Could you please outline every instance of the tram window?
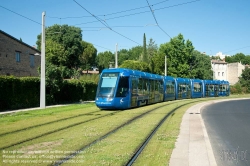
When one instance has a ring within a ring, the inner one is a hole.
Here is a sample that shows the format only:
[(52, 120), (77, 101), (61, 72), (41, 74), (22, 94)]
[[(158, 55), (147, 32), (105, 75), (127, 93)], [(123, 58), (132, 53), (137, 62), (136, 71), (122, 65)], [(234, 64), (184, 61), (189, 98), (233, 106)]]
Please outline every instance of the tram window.
[(142, 95), (144, 91), (144, 89), (143, 85), (144, 79), (143, 78), (139, 78), (138, 87), (138, 93)]
[(163, 80), (159, 81), (159, 92), (162, 93), (163, 93), (163, 81), (161, 81)]
[(178, 84), (178, 88), (179, 92), (182, 92), (180, 93), (185, 92), (186, 92), (186, 84)]
[(167, 89), (165, 90), (167, 90), (167, 94), (174, 94), (175, 90), (174, 89), (174, 82), (167, 82), (166, 85)]
[(214, 89), (214, 85), (209, 85), (209, 91), (212, 91), (213, 93)]
[(223, 84), (225, 85), (222, 85), (222, 90), (223, 92), (227, 91), (227, 85)]
[(97, 89), (98, 95), (96, 96), (105, 97), (112, 97), (114, 96), (114, 92), (116, 85), (118, 74), (119, 73), (104, 73), (101, 78), (100, 83), (98, 87), (98, 91)]
[(154, 80), (150, 80), (150, 91), (153, 92), (154, 92), (155, 88), (154, 84)]
[(132, 78), (132, 95), (135, 96), (137, 95), (137, 85), (138, 79), (136, 78)]
[(223, 90), (223, 85), (220, 85), (219, 87), (219, 91), (222, 92)]
[(129, 77), (120, 77), (120, 78), (117, 90), (116, 97), (126, 97), (128, 93), (129, 85)]
[(194, 83), (194, 89), (193, 87), (194, 91), (195, 92), (201, 92), (201, 84), (199, 83)]

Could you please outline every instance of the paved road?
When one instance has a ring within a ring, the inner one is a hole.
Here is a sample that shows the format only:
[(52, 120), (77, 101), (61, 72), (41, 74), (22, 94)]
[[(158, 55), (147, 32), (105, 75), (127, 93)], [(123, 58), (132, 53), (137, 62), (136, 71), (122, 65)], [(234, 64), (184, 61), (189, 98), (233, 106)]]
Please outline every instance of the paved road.
[(240, 100), (221, 102), (209, 105), (202, 108), (201, 113), (209, 138), (213, 150), (214, 156), (218, 166), (250, 166), (250, 99), (246, 100)]

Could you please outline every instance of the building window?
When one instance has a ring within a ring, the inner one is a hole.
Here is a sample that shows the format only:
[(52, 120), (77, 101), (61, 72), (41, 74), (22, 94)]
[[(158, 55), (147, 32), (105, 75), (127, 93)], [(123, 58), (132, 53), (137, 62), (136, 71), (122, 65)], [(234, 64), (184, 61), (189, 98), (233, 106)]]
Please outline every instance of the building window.
[(218, 76), (220, 76), (220, 72), (218, 72)]
[(34, 55), (30, 55), (30, 67), (34, 67), (35, 65), (35, 56)]
[(20, 52), (16, 52), (16, 62), (20, 62)]
[(224, 76), (224, 72), (222, 72), (222, 76)]

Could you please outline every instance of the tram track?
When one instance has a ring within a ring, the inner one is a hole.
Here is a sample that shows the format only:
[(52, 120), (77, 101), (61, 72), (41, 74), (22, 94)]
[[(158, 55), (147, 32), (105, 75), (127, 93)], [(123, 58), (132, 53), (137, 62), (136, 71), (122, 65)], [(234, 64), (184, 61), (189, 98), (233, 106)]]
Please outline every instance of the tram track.
[(145, 112), (129, 120), (113, 129), (97, 139), (88, 144), (87, 144), (76, 150), (75, 151), (64, 158), (61, 159), (57, 161), (56, 160), (54, 164), (51, 165), (56, 166), (57, 166), (61, 165), (71, 159), (77, 156), (77, 155), (85, 150), (90, 147), (96, 144), (102, 140), (106, 138), (112, 134), (113, 134), (119, 130), (120, 129), (130, 124), (136, 120), (141, 118), (146, 115), (156, 110), (169, 105), (176, 104), (176, 102), (172, 103), (167, 103)]
[[(26, 142), (34, 140), (48, 135), (53, 134), (60, 131), (74, 127), (85, 123), (89, 122), (109, 116), (119, 113), (120, 112), (112, 112), (112, 113), (101, 116), (87, 120), (80, 122), (74, 123), (70, 125), (64, 127), (49, 131), (50, 132), (43, 133), (38, 135), (34, 137), (28, 138), (17, 142), (6, 146), (0, 147), (0, 150), (6, 149), (14, 146), (19, 145), (23, 143), (27, 143)], [(38, 127), (40, 127), (39, 125)], [(23, 131), (25, 131), (24, 129)]]
[(146, 138), (140, 146), (139, 144), (139, 149), (138, 147), (136, 151), (135, 151), (133, 155), (128, 161), (125, 165), (128, 166), (134, 165), (133, 164), (138, 157), (147, 145), (151, 139), (155, 134), (157, 131), (161, 126), (167, 119), (170, 115), (173, 115), (175, 111), (176, 111), (182, 107), (187, 105), (190, 104), (198, 102), (199, 101), (194, 101), (192, 102), (186, 103), (179, 106), (173, 109), (162, 118), (161, 120), (156, 126), (149, 134)]
[(69, 117), (56, 120), (48, 122), (35, 125), (20, 129), (9, 132), (2, 133), (1, 132), (0, 137), (3, 136), (10, 134), (12, 134), (23, 131), (31, 129), (38, 127), (41, 127), (42, 126), (51, 124), (64, 121), (66, 120), (73, 119), (79, 117), (88, 115), (92, 115), (92, 114), (100, 111), (93, 111), (95, 112), (83, 113), (85, 114), (80, 114), (73, 116)]
[[(36, 139), (41, 138), (48, 135), (53, 134), (60, 131), (64, 130), (81, 125), (85, 123), (100, 119), (106, 117), (114, 115), (120, 113), (120, 111), (115, 111), (117, 112), (114, 112), (101, 116), (87, 120), (71, 124), (64, 127), (63, 127), (53, 130), (37, 135), (36, 136), (21, 140), (11, 144), (1, 147), (0, 146), (0, 150), (2, 150), (15, 146), (31, 141)], [(49, 122), (48, 123), (50, 124), (43, 123), (45, 124), (39, 125), (38, 125), (35, 127), (30, 127), (26, 128), (27, 130), (38, 127), (55, 123), (60, 122), (60, 120), (59, 121)], [(61, 121), (64, 121), (70, 119), (77, 118), (73, 116), (73, 117), (66, 118), (62, 120)], [(27, 131), (24, 129), (20, 129), (19, 133), (20, 132)], [(16, 131), (12, 133), (10, 132), (7, 134), (14, 134), (18, 131)], [(85, 115), (89, 114), (91, 113), (87, 113)], [(6, 133), (5, 135), (1, 135), (3, 136), (7, 135)], [(96, 112), (98, 112), (97, 110)]]

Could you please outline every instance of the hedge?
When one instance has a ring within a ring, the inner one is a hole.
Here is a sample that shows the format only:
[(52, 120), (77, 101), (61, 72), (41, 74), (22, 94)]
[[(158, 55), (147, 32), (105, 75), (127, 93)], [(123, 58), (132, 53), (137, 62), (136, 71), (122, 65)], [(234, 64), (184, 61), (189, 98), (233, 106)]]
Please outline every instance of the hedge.
[[(39, 107), (40, 103), (40, 78), (36, 77), (24, 77), (4, 76), (0, 76), (0, 111), (26, 108)], [(46, 88), (46, 105), (57, 104), (70, 103), (89, 100), (94, 100), (97, 88), (97, 84), (91, 81), (73, 80), (64, 80), (61, 85), (60, 90), (51, 95), (49, 88)]]

